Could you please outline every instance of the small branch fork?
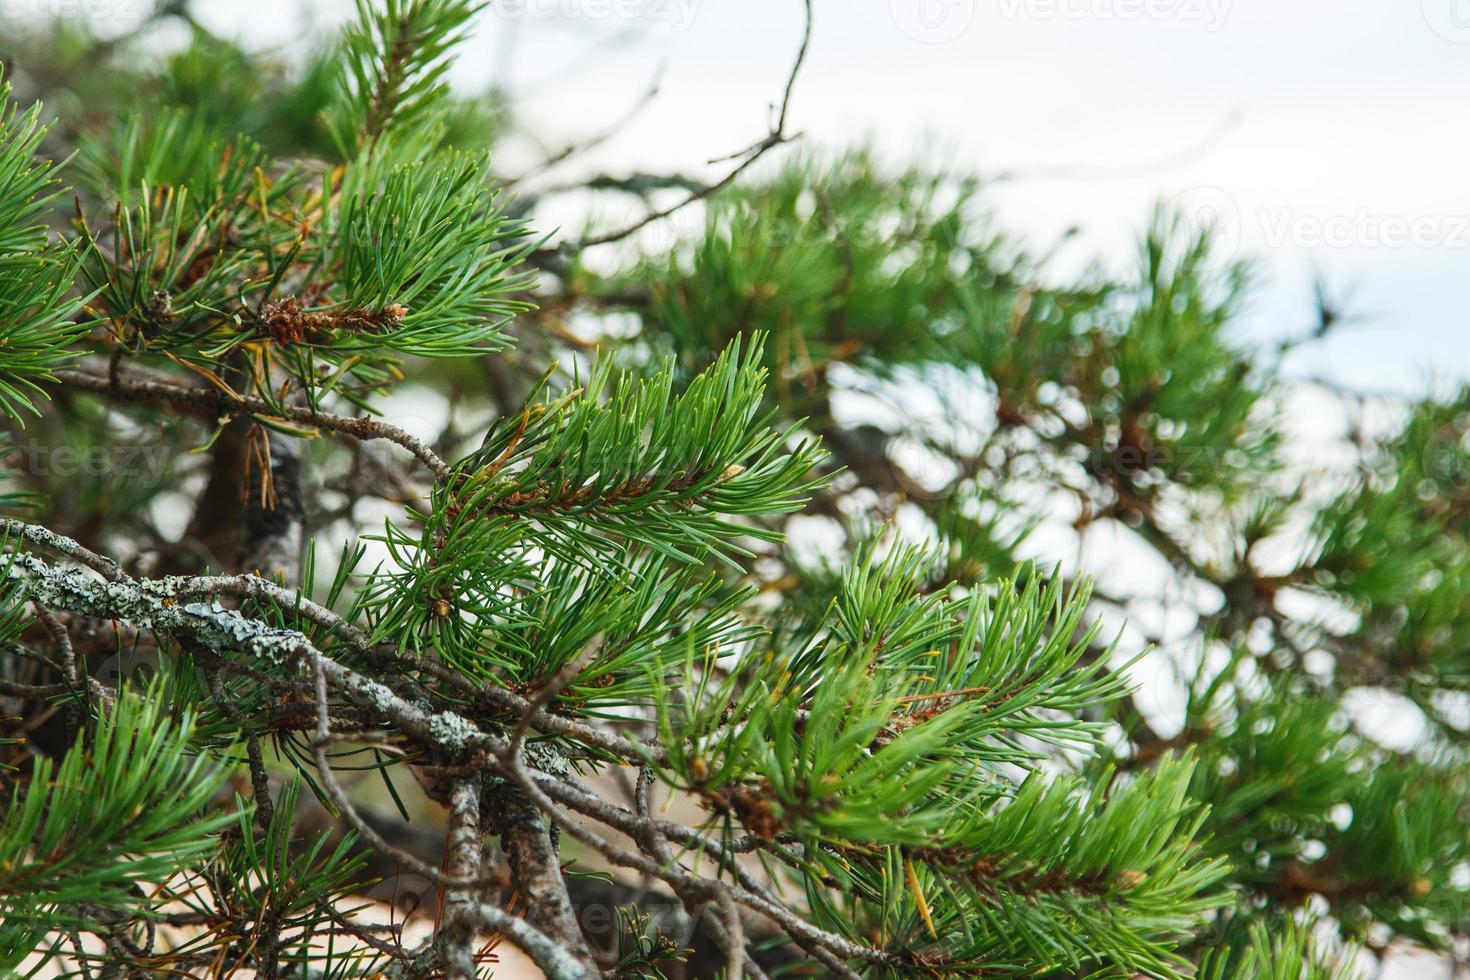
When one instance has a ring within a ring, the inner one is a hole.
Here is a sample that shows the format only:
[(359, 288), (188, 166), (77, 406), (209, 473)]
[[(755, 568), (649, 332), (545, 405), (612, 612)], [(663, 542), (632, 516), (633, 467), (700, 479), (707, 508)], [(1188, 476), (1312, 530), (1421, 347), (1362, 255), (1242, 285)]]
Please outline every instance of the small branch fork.
[(110, 375), (101, 375), (82, 370), (62, 370), (54, 373), (57, 380), (74, 388), (106, 396), (118, 401), (162, 405), (217, 417), (241, 413), (293, 422), (349, 436), (362, 441), (385, 440), (397, 444), (417, 458), (442, 482), (451, 476), (453, 470), (435, 451), (416, 437), (396, 426), (365, 416), (344, 416), (291, 405), (273, 405), (257, 397), (237, 394), (215, 387), (192, 386), (116, 372)]
[[(662, 757), (662, 750), (547, 713), (545, 708), (575, 672), (563, 672), (530, 700), (504, 691), (481, 689), (445, 667), (371, 644), (365, 632), (288, 588), (249, 575), (141, 580), (129, 577), (112, 561), (42, 527), (0, 518), (0, 534), (75, 561), (83, 567), (51, 566), (29, 553), (15, 553), (7, 573), (34, 601), (52, 609), (108, 618), (175, 639), (203, 652), (228, 669), (245, 670), (295, 663), (307, 672), (314, 697), (315, 723), (311, 745), (323, 789), (349, 825), (371, 846), (445, 890), (444, 918), (435, 945), (412, 959), (435, 963), (451, 977), (472, 977), (477, 932), (495, 931), (522, 949), (550, 978), (582, 980), (599, 976), (576, 922), (556, 855), (553, 827), (591, 848), (612, 863), (663, 882), (692, 909), (697, 909), (725, 953), (727, 976), (765, 977), (748, 952), (742, 909), (772, 921), (836, 977), (859, 978), (851, 963), (902, 967), (902, 955), (858, 943), (808, 922), (734, 859), (759, 844), (746, 839), (725, 840), (653, 816), (648, 802), (653, 779), (648, 763)], [(358, 814), (330, 766), (333, 698), (380, 722), (404, 747), (453, 773), (448, 786), (450, 829), (443, 871), (388, 843)], [(526, 740), (532, 731), (570, 738), (641, 769), (635, 809), (610, 803), (569, 777), (537, 770), (526, 760)], [(481, 844), (489, 831), (499, 831), (527, 911), (522, 919), (484, 900), (483, 893), (499, 880), (481, 867)], [(193, 600), (226, 595), (267, 603), (317, 632), (319, 638), (269, 625), (222, 606)], [(456, 712), (435, 708), (448, 702), (420, 681), (440, 684), (484, 713), (500, 728), (513, 716), (512, 734), (506, 738)], [(328, 639), (355, 660), (378, 667), (400, 692), (343, 664), (317, 646)], [(672, 845), (710, 857), (730, 878), (704, 877), (683, 867)], [(587, 825), (596, 822), (635, 841), (637, 851), (621, 846)]]
[(678, 202), (666, 208), (652, 210), (636, 221), (617, 230), (564, 245), (557, 251), (564, 253), (578, 253), (585, 249), (624, 240), (642, 229), (722, 190), (731, 184), (770, 150), (795, 138), (788, 130), (789, 111), (796, 82), (806, 59), (812, 36), (813, 21), (812, 0), (804, 0), (805, 16), (803, 34), (798, 53), (789, 73), (775, 121), (764, 137), (742, 150), (724, 157), (711, 160), (711, 164), (732, 161), (740, 161), (717, 181), (694, 189)]

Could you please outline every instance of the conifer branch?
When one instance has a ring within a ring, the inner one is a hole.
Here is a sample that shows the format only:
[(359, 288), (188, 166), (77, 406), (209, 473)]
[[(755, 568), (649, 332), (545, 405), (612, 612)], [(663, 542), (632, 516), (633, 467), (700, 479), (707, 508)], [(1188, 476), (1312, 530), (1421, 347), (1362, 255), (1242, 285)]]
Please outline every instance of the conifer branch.
[(285, 404), (270, 404), (259, 398), (237, 394), (217, 387), (188, 386), (122, 374), (114, 377), (106, 377), (79, 370), (63, 370), (54, 375), (61, 383), (123, 402), (153, 404), (197, 411), (216, 419), (236, 412), (247, 413), (258, 418), (290, 421), (364, 440), (380, 439), (395, 443), (417, 458), (439, 479), (447, 479), (452, 470), (428, 445), (398, 427), (366, 416), (348, 417)]
[[(1470, 393), (1440, 391), (1405, 404), (1400, 424), (1355, 428), (1330, 481), (1304, 468), (1287, 436), (1295, 383), (1237, 339), (1250, 279), (1211, 233), (1162, 208), (1142, 231), (1133, 269), (1106, 260), (1069, 279), (991, 222), (980, 176), (917, 161), (900, 168), (868, 151), (810, 152), (761, 168), (793, 138), (793, 98), (811, 52), (813, 3), (767, 131), (704, 183), (671, 173), (573, 179), (510, 203), (489, 164), (519, 107), (450, 90), (452, 54), (485, 6), (477, 0), (363, 0), (337, 41), (288, 66), (204, 30), (160, 48), (143, 28), (99, 44), (41, 32), (0, 44), (47, 67), (16, 78), (86, 112), (53, 128), (0, 94), (0, 970), (77, 976), (471, 977), (497, 940), (518, 946), (551, 978), (694, 976), (1148, 976), (1168, 980), (1351, 980), (1354, 941), (1448, 953), (1466, 944), (1470, 735), (1462, 718), (1470, 628)], [(549, 250), (533, 227), (584, 192), (629, 194), (647, 209), (631, 224)], [(1091, 555), (1100, 529), (1130, 560), (1099, 587), (1028, 561), (1068, 535)], [(1423, 737), (1406, 752), (1361, 722), (1361, 699), (1386, 688), (1423, 715)], [(586, 261), (583, 250), (632, 238), (681, 209), (702, 215), (673, 245)], [(437, 893), (386, 924), (363, 912), (380, 894)], [(389, 423), (405, 406), (442, 422), (434, 438)], [(376, 812), (363, 777), (380, 778), (396, 812)], [(339, 558), (302, 541), (312, 530), (343, 540)], [(1348, 314), (1324, 299), (1319, 334)], [(366, 442), (390, 442), (407, 455), (385, 462)]]

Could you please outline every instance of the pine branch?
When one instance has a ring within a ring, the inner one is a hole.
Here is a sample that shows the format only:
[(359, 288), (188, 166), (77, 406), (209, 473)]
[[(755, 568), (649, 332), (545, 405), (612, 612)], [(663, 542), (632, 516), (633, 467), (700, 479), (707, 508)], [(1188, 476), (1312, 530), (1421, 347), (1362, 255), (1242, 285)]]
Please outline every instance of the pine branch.
[(487, 5), (477, 0), (391, 0), (381, 5), (359, 0), (356, 23), (343, 35), (337, 59), (342, 68), (335, 100), (327, 111), (327, 125), (344, 157), (371, 147), (392, 125), (399, 129), (412, 126), (447, 98), (448, 89), (442, 78), (450, 65), (444, 56), (462, 38), (465, 25)]
[[(198, 30), (180, 46), (30, 30), (5, 40), (43, 68), (35, 83), (87, 111), (48, 133), (36, 109), (0, 111), (0, 414), (28, 433), (3, 432), (5, 532), (0, 624), (0, 963), (42, 958), (69, 975), (474, 976), (485, 938), (517, 944), (551, 977), (688, 975), (768, 976), (791, 964), (841, 978), (960, 975), (1346, 979), (1357, 942), (1450, 951), (1464, 944), (1470, 618), (1469, 395), (1439, 392), (1406, 405), (1401, 427), (1345, 394), (1352, 429), (1329, 481), (1299, 465), (1286, 436), (1297, 389), (1237, 337), (1250, 277), (1210, 233), (1163, 209), (1144, 228), (1132, 271), (1107, 261), (1070, 278), (991, 223), (978, 176), (925, 163), (896, 168), (870, 152), (810, 153), (760, 169), (790, 139), (795, 87), (812, 45), (812, 9), (768, 131), (705, 184), (668, 173), (569, 181), (512, 204), (499, 193), (485, 152), (506, 136), (516, 106), (449, 92), (450, 58), (484, 4), (467, 0), (363, 0), (341, 39), (291, 66)], [(443, 900), (422, 944), (357, 914), (367, 864), (425, 879)], [(585, 191), (634, 194), (649, 210), (628, 226), (548, 251), (529, 228)], [(562, 867), (564, 836), (581, 862), (640, 878), (609, 929), (579, 929), (581, 889)], [(1098, 589), (1027, 563), (1068, 534), (1091, 556), (1102, 530), (1130, 560)], [(697, 204), (701, 226), (669, 247), (586, 264), (578, 251), (621, 240)], [(1424, 713), (1424, 736), (1409, 752), (1380, 742), (1359, 708), (1382, 689)], [(1175, 666), (1184, 703), (1128, 701), (1131, 661), (1100, 640), (1131, 616), (1123, 643), (1156, 643), (1144, 695), (1167, 689)], [(449, 840), (404, 830), (353, 784), (366, 770), (420, 827), (423, 806), (447, 808)], [(432, 440), (379, 420), (428, 395), (449, 419)], [(309, 528), (347, 538), (335, 563), (295, 554)], [(77, 200), (60, 208), (54, 160), (76, 149)], [(168, 577), (205, 563), (282, 574)], [(233, 771), (252, 798), (228, 803), (207, 792)], [(137, 661), (157, 677), (146, 689), (118, 682)], [(182, 539), (171, 516), (182, 494), (196, 496)], [(401, 466), (363, 450), (368, 439), (399, 446)], [(678, 908), (676, 936), (651, 917)], [(149, 448), (147, 473), (119, 458)], [(207, 468), (183, 451), (203, 437)]]
[[(50, 759), (37, 759), (26, 793), (12, 796), (0, 823), (0, 916), (14, 929), (39, 932), (91, 926), (100, 908), (137, 917), (135, 884), (160, 881), (198, 862), (215, 844), (215, 834), (238, 819), (231, 811), (218, 811), (199, 817), (228, 777), (226, 766), (195, 753), (193, 715), (170, 719), (171, 709), (154, 690), (124, 694), (97, 719), (95, 731), (77, 741), (54, 770)], [(3, 962), (8, 969), (19, 966), (19, 958)]]
[[(308, 661), (316, 677), (319, 716), (326, 711), (325, 692), (330, 690), (391, 722), (396, 730), (425, 746), (455, 755), (481, 750), (497, 772), (510, 779), (540, 810), (557, 821), (564, 831), (592, 844), (617, 863), (649, 873), (684, 890), (703, 891), (711, 887), (727, 888), (732, 900), (773, 918), (801, 942), (823, 947), (823, 959), (860, 957), (881, 961), (885, 955), (808, 924), (775, 899), (743, 887), (713, 886), (708, 880), (670, 869), (632, 854), (564, 819), (548, 791), (557, 792), (562, 800), (580, 800), (579, 790), (568, 796), (561, 778), (543, 773), (544, 784), (528, 775), (518, 750), (456, 713), (435, 711), (403, 700), (383, 684), (369, 679), (326, 656), (304, 635), (244, 618), (239, 612), (198, 602), (178, 604), (179, 581), (135, 582), (123, 577), (102, 585), (76, 569), (54, 569), (29, 554), (16, 554), (10, 566), (10, 575), (32, 594), (57, 606), (126, 621), (159, 634), (183, 636), (228, 659), (232, 653), (246, 656), (268, 668)], [(435, 869), (407, 859), (406, 865), (451, 887), (473, 887), (479, 883), (444, 877)], [(626, 819), (615, 811), (593, 808), (591, 813), (627, 827)], [(353, 822), (369, 841), (375, 839), (369, 827)], [(59, 549), (74, 550), (74, 544), (61, 540)], [(318, 753), (326, 744), (318, 737)]]
[(36, 413), (33, 397), (42, 393), (39, 384), (52, 378), (54, 370), (72, 359), (71, 345), (87, 334), (90, 325), (71, 320), (77, 304), (69, 295), (78, 270), (76, 250), (51, 240), (44, 220), (61, 189), (54, 167), (41, 163), (35, 154), (47, 130), (41, 123), (39, 105), (22, 113), (12, 104), (10, 83), (0, 84), (0, 327), (5, 337), (0, 346), (0, 413), (19, 421), (21, 411)]
[(796, 433), (768, 429), (770, 415), (764, 409), (764, 372), (757, 368), (763, 341), (757, 337), (744, 354), (737, 343), (677, 394), (671, 367), (645, 380), (615, 373), (605, 360), (583, 388), (555, 401), (528, 406), (518, 419), (508, 420), (488, 434), (482, 449), (459, 466), (465, 482), (451, 509), (469, 517), (513, 515), (531, 518), (541, 526), (543, 543), (557, 552), (584, 553), (600, 541), (634, 540), (677, 560), (689, 561), (702, 551), (747, 553), (729, 542), (735, 534), (768, 539), (773, 533), (756, 526), (739, 526), (721, 517), (781, 514), (794, 510), (817, 483), (807, 475), (821, 459), (821, 451), (809, 440), (786, 452)]
[(359, 440), (383, 439), (395, 443), (416, 457), (439, 479), (447, 478), (451, 471), (449, 466), (423, 442), (396, 426), (365, 416), (350, 417), (288, 405), (270, 404), (260, 399), (236, 394), (214, 386), (187, 386), (124, 373), (110, 377), (79, 370), (57, 372), (56, 379), (66, 385), (105, 396), (116, 401), (168, 406), (177, 409), (187, 409), (201, 413), (201, 417), (216, 418), (235, 412), (246, 412), (262, 422), (287, 421), (343, 434)]

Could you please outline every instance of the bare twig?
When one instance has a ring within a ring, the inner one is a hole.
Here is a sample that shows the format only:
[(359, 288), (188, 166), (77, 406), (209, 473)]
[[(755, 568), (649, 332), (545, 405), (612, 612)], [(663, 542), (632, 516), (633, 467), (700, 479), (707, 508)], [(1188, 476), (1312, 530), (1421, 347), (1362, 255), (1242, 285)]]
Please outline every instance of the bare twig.
[(711, 163), (737, 159), (741, 161), (719, 180), (693, 191), (680, 201), (668, 207), (651, 211), (638, 220), (618, 230), (564, 245), (559, 252), (579, 252), (586, 249), (623, 240), (644, 228), (718, 192), (731, 184), (767, 152), (775, 147), (790, 141), (794, 137), (786, 131), (789, 111), (795, 84), (806, 58), (812, 35), (812, 0), (804, 0), (805, 15), (803, 35), (797, 55), (786, 82), (776, 121), (766, 136), (742, 150), (723, 158), (718, 158)]
[(561, 868), (560, 860), (545, 816), (513, 785), (506, 784), (496, 789), (491, 799), (491, 807), (517, 892), (525, 903), (527, 920), (588, 970), (595, 973), (596, 965), (583, 937)]
[(293, 405), (272, 405), (257, 397), (234, 394), (215, 387), (184, 385), (122, 375), (112, 378), (78, 370), (55, 371), (56, 378), (64, 384), (122, 401), (161, 404), (192, 409), (218, 417), (243, 412), (259, 417), (295, 422), (349, 436), (359, 440), (385, 440), (397, 444), (423, 462), (439, 481), (447, 480), (453, 471), (432, 449), (416, 437), (393, 425), (364, 416), (354, 417), (331, 414)]
[(492, 905), (482, 904), (476, 909), (485, 927), (503, 935), (528, 955), (545, 974), (548, 980), (589, 980), (598, 976), (597, 972), (591, 971), (552, 939), (522, 919)]
[(583, 140), (572, 142), (515, 178), (504, 181), (504, 186), (513, 187), (548, 171), (571, 158), (596, 148), (623, 131), (658, 96), (666, 65), (659, 64), (647, 89), (626, 112), (602, 130)]
[[(326, 752), (332, 740), (328, 707), (328, 664), (337, 672), (350, 673), (327, 659), (303, 638), (303, 647), (311, 663), (316, 694), (317, 726), (312, 748), (323, 787), (340, 813), (359, 835), (372, 846), (390, 858), (445, 889), (478, 889), (495, 882), (497, 876), (491, 875), (468, 879), (448, 875), (407, 851), (392, 845), (359, 814), (336, 779)], [(372, 683), (359, 678), (363, 685)], [(424, 720), (425, 729), (430, 724)]]
[(53, 532), (41, 526), (7, 518), (0, 518), (0, 533), (17, 536), (33, 544), (55, 553), (74, 560), (98, 573), (107, 581), (119, 581), (127, 578), (119, 565), (110, 559), (97, 554), (71, 539)]

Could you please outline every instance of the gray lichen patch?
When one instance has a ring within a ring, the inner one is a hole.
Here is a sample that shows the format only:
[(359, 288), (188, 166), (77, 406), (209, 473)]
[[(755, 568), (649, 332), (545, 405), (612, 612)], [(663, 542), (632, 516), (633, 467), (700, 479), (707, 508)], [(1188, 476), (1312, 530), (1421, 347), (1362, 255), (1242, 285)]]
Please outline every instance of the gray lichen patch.
[(392, 706), (396, 699), (396, 695), (386, 686), (376, 682), (368, 681), (360, 685), (361, 693), (372, 705), (378, 711), (385, 712)]
[(184, 635), (220, 655), (243, 654), (280, 666), (318, 661), (336, 688), (351, 700), (399, 722), (447, 751), (459, 753), (488, 737), (471, 722), (453, 712), (433, 712), (427, 701), (406, 702), (385, 685), (365, 678), (326, 658), (304, 634), (254, 620), (217, 602), (176, 602), (188, 589), (188, 579), (106, 581), (80, 567), (53, 566), (29, 553), (14, 553), (5, 573), (26, 595), (47, 606), (125, 622), (137, 628), (164, 635)]
[(435, 742), (450, 751), (461, 751), (468, 747), (472, 739), (480, 734), (477, 728), (467, 720), (451, 712), (443, 712), (434, 715), (429, 722), (429, 731)]
[(184, 632), (214, 652), (222, 654), (241, 652), (278, 664), (287, 663), (292, 656), (314, 650), (309, 640), (300, 633), (274, 627), (251, 619), (216, 602), (177, 604), (170, 599), (176, 587), (168, 580), (145, 583), (104, 581), (77, 567), (52, 567), (34, 555), (16, 553), (8, 569), (8, 576), (42, 604), (106, 618), (124, 620), (137, 627), (164, 634)]

